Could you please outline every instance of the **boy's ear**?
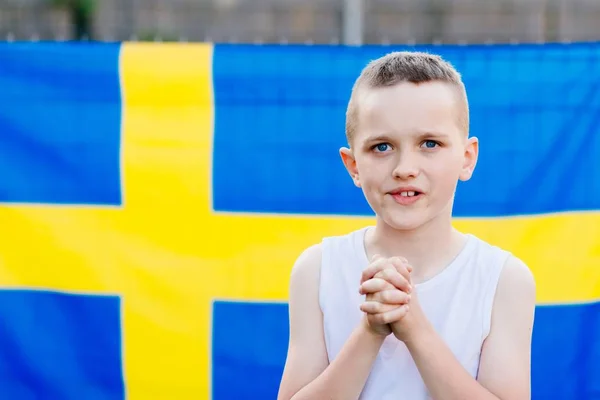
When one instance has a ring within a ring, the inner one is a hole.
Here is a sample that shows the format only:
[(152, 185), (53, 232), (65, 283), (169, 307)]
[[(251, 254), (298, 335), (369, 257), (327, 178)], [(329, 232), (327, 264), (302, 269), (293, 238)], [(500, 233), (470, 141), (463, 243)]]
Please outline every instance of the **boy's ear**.
[(355, 158), (351, 149), (350, 148), (342, 147), (339, 152), (342, 159), (344, 165), (351, 177), (356, 187), (361, 187), (358, 171)]
[(458, 178), (462, 181), (467, 181), (471, 178), (477, 162), (479, 146), (478, 145), (478, 138), (474, 137), (471, 137), (466, 140), (465, 147), (464, 160), (461, 172)]

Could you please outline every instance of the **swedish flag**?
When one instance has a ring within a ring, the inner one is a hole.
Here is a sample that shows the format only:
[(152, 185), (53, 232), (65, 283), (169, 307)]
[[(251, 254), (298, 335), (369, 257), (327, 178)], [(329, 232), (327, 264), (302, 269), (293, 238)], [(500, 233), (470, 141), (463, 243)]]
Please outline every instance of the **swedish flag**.
[[(1, 230), (0, 251), (0, 391), (6, 399), (262, 399), (275, 398), (287, 347), (287, 288), (291, 266), (301, 250), (325, 236), (344, 233), (374, 222), (360, 191), (353, 187), (336, 155), (343, 142), (344, 112), (352, 82), (366, 62), (394, 49), (389, 47), (267, 46), (126, 43), (122, 44), (5, 44), (0, 53), (0, 172)], [(528, 46), (448, 46), (422, 49), (442, 54), (461, 71), (470, 94), (473, 133), (481, 139), (480, 160), (473, 180), (459, 186), (455, 207), (455, 226), (514, 252), (532, 268), (537, 281), (538, 303), (533, 346), (533, 397), (537, 399), (591, 399), (600, 395), (600, 166), (598, 68), (600, 44)]]

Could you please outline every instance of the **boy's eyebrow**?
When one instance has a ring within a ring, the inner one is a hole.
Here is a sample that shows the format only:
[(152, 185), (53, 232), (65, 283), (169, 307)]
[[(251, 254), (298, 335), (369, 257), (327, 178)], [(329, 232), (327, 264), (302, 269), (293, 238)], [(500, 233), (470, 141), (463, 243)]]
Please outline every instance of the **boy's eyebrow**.
[(428, 131), (426, 132), (422, 132), (416, 135), (419, 139), (432, 138), (442, 139), (446, 139), (449, 138), (449, 135), (445, 133), (432, 131)]
[(390, 137), (384, 134), (378, 134), (376, 135), (370, 136), (364, 139), (366, 140), (362, 141), (365, 143), (382, 142), (387, 142), (391, 141)]

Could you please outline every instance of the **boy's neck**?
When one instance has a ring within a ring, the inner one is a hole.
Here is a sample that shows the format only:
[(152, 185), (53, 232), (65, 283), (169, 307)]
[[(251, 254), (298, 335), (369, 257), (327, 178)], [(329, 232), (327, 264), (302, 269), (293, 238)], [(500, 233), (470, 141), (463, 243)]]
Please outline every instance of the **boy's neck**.
[(416, 283), (429, 279), (441, 271), (453, 260), (465, 244), (465, 236), (453, 228), (451, 218), (441, 215), (416, 229), (408, 231), (394, 229), (382, 221), (378, 221), (374, 229), (368, 231), (365, 240), (366, 251), (369, 258), (374, 254), (378, 253), (385, 257), (401, 256), (407, 259), (413, 268), (413, 278)]

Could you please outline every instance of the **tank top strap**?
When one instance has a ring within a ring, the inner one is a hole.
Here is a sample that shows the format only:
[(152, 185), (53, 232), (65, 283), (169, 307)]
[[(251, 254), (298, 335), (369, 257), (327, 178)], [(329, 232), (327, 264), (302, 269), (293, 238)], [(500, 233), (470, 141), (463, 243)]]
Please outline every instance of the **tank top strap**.
[(482, 340), (486, 339), (490, 332), (492, 315), (494, 302), (495, 297), (499, 280), (504, 267), (511, 253), (479, 240), (479, 245), (481, 249), (481, 257), (480, 262), (486, 266), (486, 272), (485, 281), (483, 282), (482, 299), (481, 305), (482, 309), (483, 335)]
[(320, 273), (320, 280), (319, 301), (323, 310), (328, 304), (326, 298), (332, 296), (340, 295), (339, 291), (342, 291), (344, 284), (354, 286), (358, 289), (360, 275), (364, 267), (366, 267), (364, 256), (364, 248), (363, 241), (366, 230), (370, 227), (366, 227), (351, 232), (345, 235), (326, 237), (322, 239), (321, 246), (322, 253)]

